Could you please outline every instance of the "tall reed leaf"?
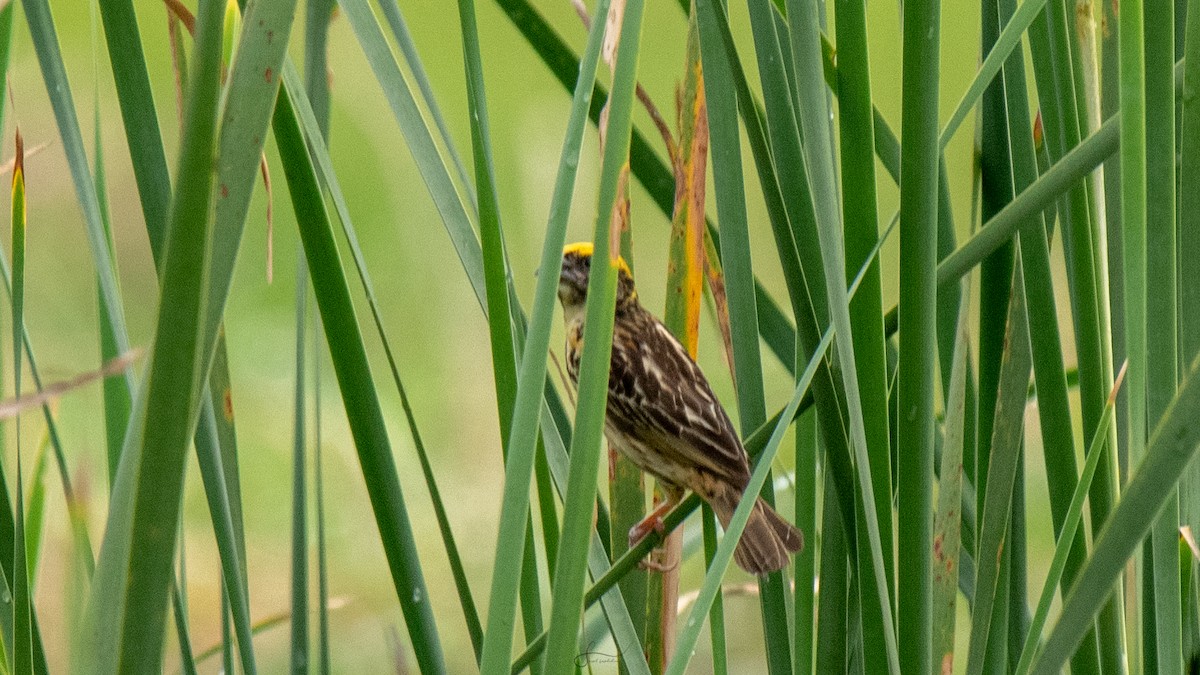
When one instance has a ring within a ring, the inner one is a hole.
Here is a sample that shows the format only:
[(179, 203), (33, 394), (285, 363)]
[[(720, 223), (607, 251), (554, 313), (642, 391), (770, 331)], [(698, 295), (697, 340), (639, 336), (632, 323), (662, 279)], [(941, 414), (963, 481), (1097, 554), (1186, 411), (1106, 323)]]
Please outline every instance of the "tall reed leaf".
[(582, 135), (599, 58), (604, 22), (599, 19), (607, 15), (608, 1), (601, 0), (597, 6), (576, 87), (554, 190), (530, 324), (518, 374), (518, 385), (505, 468), (505, 485), (500, 514), (500, 524), (481, 669), (486, 672), (499, 672), (507, 667), (511, 657), (517, 586), (512, 570), (520, 563), (522, 552), (520, 545), (528, 515), (530, 477), (536, 445), (538, 418), (546, 375), (546, 364), (566, 227), (582, 141)]
[[(15, 419), (16, 439), (16, 490), (12, 594), (13, 612), (13, 670), (17, 673), (33, 672), (33, 647), (31, 617), (32, 599), (26, 546), (24, 494), (21, 449), (20, 414)], [(26, 221), (24, 165), (24, 150), (19, 128), (15, 133), (15, 147), (11, 199), (12, 270), (12, 330), (14, 393), (18, 399), (21, 393), (22, 347), (24, 328), (24, 301)]]
[[(209, 267), (208, 239), (213, 157), (215, 153), (222, 7), (214, 0), (200, 6), (192, 81), (189, 88), (179, 169), (179, 186), (172, 202), (168, 243), (163, 268), (162, 300), (142, 405), (154, 414), (154, 424), (141, 423), (139, 469), (132, 485), (132, 519), (129, 536), (139, 544), (136, 555), (123, 556), (124, 577), (138, 582), (118, 585), (117, 606), (107, 608), (108, 621), (99, 621), (99, 607), (93, 607), (92, 629), (97, 637), (96, 673), (110, 668), (148, 670), (159, 668), (165, 605), (170, 582), (182, 488), (184, 455), (198, 416), (200, 385), (197, 375), (202, 345), (202, 322), (205, 299), (204, 281)], [(92, 603), (103, 602), (110, 589), (102, 578), (95, 587)]]
[(907, 582), (898, 588), (897, 637), (900, 650), (900, 666), (904, 671), (929, 672), (932, 667), (930, 647), (931, 636), (933, 425), (933, 390), (936, 359), (936, 243), (938, 160), (937, 121), (940, 2), (935, 1), (906, 5), (903, 18), (903, 94), (901, 167), (900, 286), (904, 291), (900, 300), (900, 350), (899, 407), (903, 412), (898, 421), (898, 575)]

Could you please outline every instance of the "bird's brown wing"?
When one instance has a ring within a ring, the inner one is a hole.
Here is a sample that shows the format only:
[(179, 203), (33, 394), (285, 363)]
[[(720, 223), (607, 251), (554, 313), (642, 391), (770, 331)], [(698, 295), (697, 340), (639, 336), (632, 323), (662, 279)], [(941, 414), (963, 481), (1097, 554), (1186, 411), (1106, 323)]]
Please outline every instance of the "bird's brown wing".
[(638, 307), (628, 321), (618, 321), (615, 328), (609, 391), (609, 419), (626, 433), (653, 445), (666, 461), (707, 472), (742, 487), (749, 480), (748, 459), (727, 415), (698, 367), (679, 342), (655, 317)]

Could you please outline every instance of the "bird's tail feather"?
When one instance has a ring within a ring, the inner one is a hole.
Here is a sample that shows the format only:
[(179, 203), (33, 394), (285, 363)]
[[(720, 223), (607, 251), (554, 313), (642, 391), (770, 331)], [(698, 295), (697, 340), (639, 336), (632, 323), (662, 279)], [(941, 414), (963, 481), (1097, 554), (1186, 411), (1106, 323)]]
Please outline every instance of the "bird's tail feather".
[[(757, 499), (734, 554), (734, 561), (744, 570), (755, 575), (763, 575), (783, 569), (789, 563), (789, 555), (803, 548), (803, 535), (799, 530), (785, 520), (761, 499)], [(723, 527), (727, 527), (742, 496), (741, 491), (726, 484), (714, 494), (710, 503)]]

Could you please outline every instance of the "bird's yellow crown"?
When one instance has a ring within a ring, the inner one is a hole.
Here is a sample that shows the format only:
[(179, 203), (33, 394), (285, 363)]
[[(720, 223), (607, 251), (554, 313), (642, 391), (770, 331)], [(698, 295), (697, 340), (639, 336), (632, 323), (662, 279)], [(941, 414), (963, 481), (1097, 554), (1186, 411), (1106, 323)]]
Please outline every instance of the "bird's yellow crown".
[[(592, 242), (576, 242), (565, 246), (563, 250), (564, 257), (573, 254), (583, 258), (591, 258), (594, 251), (594, 246)], [(632, 274), (631, 270), (624, 258), (618, 255), (611, 258), (610, 263), (622, 271), (632, 279)]]

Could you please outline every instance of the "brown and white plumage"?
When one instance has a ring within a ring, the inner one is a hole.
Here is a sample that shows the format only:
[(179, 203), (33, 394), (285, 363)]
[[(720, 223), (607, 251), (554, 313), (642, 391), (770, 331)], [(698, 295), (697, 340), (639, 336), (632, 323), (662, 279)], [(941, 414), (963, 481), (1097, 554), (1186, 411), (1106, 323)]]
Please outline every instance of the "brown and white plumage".
[[(709, 503), (724, 526), (728, 525), (750, 478), (749, 459), (728, 417), (698, 366), (680, 343), (661, 322), (640, 305), (629, 269), (620, 261), (605, 433), (610, 442), (642, 469), (675, 488), (676, 495), (689, 488)], [(803, 546), (802, 534), (759, 498), (735, 552), (735, 561), (746, 571), (760, 575), (786, 567), (790, 554)], [(583, 332), (584, 307), (591, 256), (590, 244), (574, 244), (565, 249), (558, 296), (564, 308), (567, 338), (567, 367), (572, 381), (577, 383)]]

